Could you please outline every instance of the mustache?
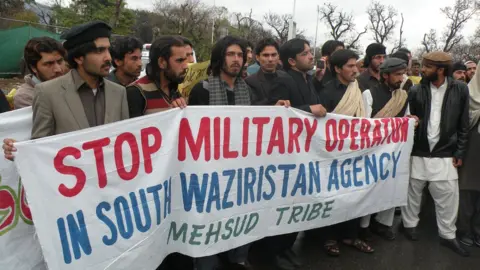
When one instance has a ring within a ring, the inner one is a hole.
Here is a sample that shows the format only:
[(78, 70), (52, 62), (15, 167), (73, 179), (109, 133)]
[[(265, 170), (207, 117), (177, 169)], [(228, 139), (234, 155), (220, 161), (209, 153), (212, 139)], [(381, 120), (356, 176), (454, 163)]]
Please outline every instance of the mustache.
[(102, 68), (107, 67), (111, 67), (112, 65), (111, 61), (107, 61), (101, 66)]

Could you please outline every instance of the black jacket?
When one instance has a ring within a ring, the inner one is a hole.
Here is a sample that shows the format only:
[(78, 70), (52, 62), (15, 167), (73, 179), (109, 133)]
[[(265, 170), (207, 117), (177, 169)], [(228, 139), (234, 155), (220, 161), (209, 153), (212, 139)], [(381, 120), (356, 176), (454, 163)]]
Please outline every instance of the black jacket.
[(454, 157), (462, 160), (466, 149), (469, 126), (469, 93), (467, 85), (452, 78), (448, 78), (448, 83), (442, 106), (440, 125), (440, 139), (431, 152), (427, 136), (427, 131), (431, 108), (431, 94), (430, 83), (425, 81), (412, 87), (409, 94), (410, 113), (419, 118), (419, 123), (415, 133), (412, 156), (427, 157), (437, 157), (441, 158)]
[(273, 74), (269, 74), (266, 76), (264, 72), (260, 69), (257, 73), (251, 75), (244, 80), (250, 86), (250, 90), (252, 105), (269, 105), (269, 99), (272, 87), (276, 78), (280, 76), (289, 76), (285, 71), (278, 70)]
[(5, 95), (3, 91), (3, 90), (0, 89), (0, 113), (6, 112), (10, 110), (10, 107)]
[(312, 105), (321, 104), (320, 99), (314, 88), (312, 81), (312, 77), (307, 74), (307, 80), (305, 80), (302, 73), (292, 70), (288, 70), (287, 73), (290, 76), (280, 76), (276, 78), (272, 87), (269, 100), (269, 104), (273, 105), (279, 100), (289, 100), (292, 107), (311, 113), (310, 106)]

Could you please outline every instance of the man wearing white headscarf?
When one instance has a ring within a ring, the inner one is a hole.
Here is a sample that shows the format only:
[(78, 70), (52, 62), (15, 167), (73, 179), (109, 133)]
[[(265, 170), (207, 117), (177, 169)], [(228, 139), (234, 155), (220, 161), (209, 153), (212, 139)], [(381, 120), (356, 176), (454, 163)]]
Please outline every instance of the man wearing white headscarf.
[(480, 180), (477, 167), (480, 161), (480, 127), (479, 123), (480, 117), (480, 73), (476, 73), (473, 77), (469, 84), (470, 101), (469, 103), (470, 125), (469, 137), (463, 166), (459, 170), (460, 205), (459, 210), (459, 214), (457, 224), (459, 232), (459, 241), (468, 246), (476, 245), (480, 248)]

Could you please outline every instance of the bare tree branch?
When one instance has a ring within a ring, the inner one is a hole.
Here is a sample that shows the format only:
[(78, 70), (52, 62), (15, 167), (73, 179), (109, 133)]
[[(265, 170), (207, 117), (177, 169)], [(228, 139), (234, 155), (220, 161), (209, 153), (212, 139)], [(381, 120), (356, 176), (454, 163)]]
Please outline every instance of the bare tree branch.
[(368, 29), (366, 25), (363, 30), (364, 31), (353, 34), (350, 39), (348, 39), (346, 47), (349, 49), (360, 51), (359, 42), (359, 41), (361, 37), (362, 36), (368, 32)]
[(271, 12), (264, 15), (264, 20), (267, 25), (272, 28), (276, 36), (278, 42), (281, 44), (285, 43), (288, 39), (288, 34), (289, 20), (291, 19), (291, 15), (286, 14), (282, 15), (276, 14)]
[(399, 38), (397, 42), (396, 40), (395, 46), (392, 48), (391, 53), (393, 53), (399, 49), (403, 47), (404, 47), (405, 42), (406, 42), (404, 37), (403, 36), (404, 30), (403, 32), (404, 21), (404, 17), (402, 12), (401, 14), (401, 22), (399, 32)]
[(396, 10), (391, 6), (386, 6), (377, 1), (373, 1), (367, 9), (368, 18), (369, 18), (370, 25), (369, 29), (372, 31), (374, 40), (378, 43), (383, 44), (389, 40), (397, 24), (396, 18), (398, 14)]
[(353, 22), (353, 15), (345, 13), (341, 10), (336, 11), (338, 7), (330, 3), (325, 3), (323, 7), (320, 10), (321, 17), (320, 20), (324, 21), (326, 25), (330, 28), (330, 34), (333, 39), (338, 40), (342, 39), (345, 35), (354, 30), (355, 25)]
[(443, 34), (442, 41), (444, 42), (443, 51), (447, 52), (451, 51), (454, 47), (462, 41), (463, 35), (460, 33), (464, 26), (466, 22), (472, 18), (474, 14), (478, 11), (476, 3), (472, 0), (456, 0), (453, 7), (446, 7), (441, 9), (441, 11), (446, 17), (449, 21), (447, 28)]
[(358, 49), (358, 42), (362, 35), (364, 35), (367, 31), (366, 26), (364, 32), (357, 32), (355, 22), (352, 14), (348, 14), (340, 9), (336, 6), (331, 3), (325, 3), (323, 7), (320, 10), (321, 19), (330, 30), (329, 35), (335, 40), (341, 40), (345, 42), (347, 48)]
[(439, 46), (438, 47), (438, 42), (436, 30), (432, 29), (430, 29), (430, 32), (425, 34), (421, 43), (427, 53), (438, 50)]

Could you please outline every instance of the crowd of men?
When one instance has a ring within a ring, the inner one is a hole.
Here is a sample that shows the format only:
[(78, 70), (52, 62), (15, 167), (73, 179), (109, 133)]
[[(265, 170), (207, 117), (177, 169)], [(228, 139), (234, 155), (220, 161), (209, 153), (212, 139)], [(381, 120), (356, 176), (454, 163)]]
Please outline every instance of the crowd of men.
[[(142, 69), (141, 56), (142, 44), (133, 37), (120, 38), (110, 45), (111, 27), (105, 23), (97, 21), (73, 27), (62, 35), (63, 44), (47, 37), (31, 39), (25, 47), (24, 57), (30, 72), (14, 97), (14, 109), (33, 106), (32, 139), (40, 138), (106, 124), (175, 108), (184, 108), (189, 105), (230, 106), (240, 105), (245, 106), (270, 105), (293, 107), (320, 117), (330, 113), (356, 117), (378, 118), (407, 116), (415, 119), (416, 123), (407, 206), (401, 207), (402, 231), (409, 240), (418, 241), (420, 237), (417, 229), (422, 201), (423, 190), (427, 186), (434, 200), (440, 243), (462, 256), (470, 256), (466, 246), (480, 246), (480, 182), (475, 174), (475, 163), (480, 160), (480, 79), (474, 62), (453, 63), (450, 55), (443, 52), (432, 52), (424, 55), (421, 62), (415, 60), (406, 48), (387, 56), (385, 45), (373, 43), (366, 48), (366, 55), (362, 60), (354, 51), (347, 49), (341, 41), (326, 41), (321, 49), (321, 59), (314, 59), (310, 45), (306, 40), (295, 38), (280, 46), (275, 40), (267, 38), (254, 45), (240, 38), (227, 36), (219, 40), (212, 49), (207, 79), (195, 85), (186, 99), (177, 87), (184, 80), (189, 64), (193, 62), (193, 44), (186, 38), (179, 36), (161, 36), (151, 44), (146, 76), (139, 78)], [(363, 253), (374, 253), (371, 243), (373, 232), (389, 241), (395, 240), (397, 233), (392, 226), (396, 209), (388, 209), (379, 213), (318, 229), (325, 252), (331, 256), (340, 256), (343, 246), (350, 246)], [(195, 259), (179, 254), (172, 254), (161, 264), (160, 269), (249, 269), (248, 254), (251, 243), (221, 254)], [(299, 232), (262, 239), (272, 248), (271, 263), (280, 269), (296, 269), (303, 263), (292, 249)], [(14, 138), (4, 140), (3, 149), (7, 159), (14, 160)]]

